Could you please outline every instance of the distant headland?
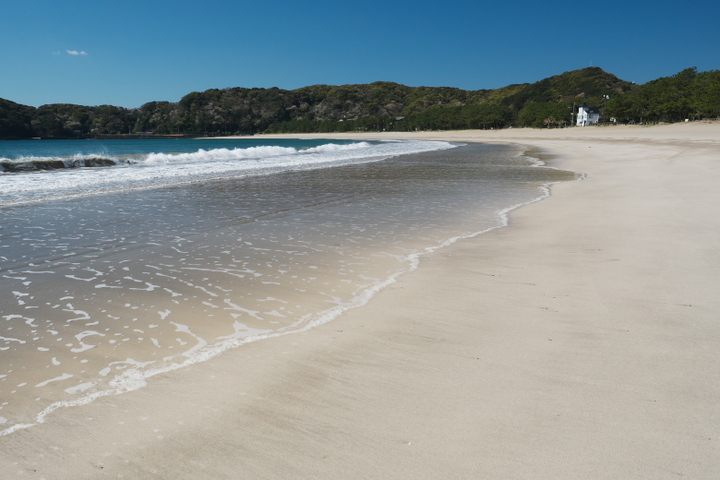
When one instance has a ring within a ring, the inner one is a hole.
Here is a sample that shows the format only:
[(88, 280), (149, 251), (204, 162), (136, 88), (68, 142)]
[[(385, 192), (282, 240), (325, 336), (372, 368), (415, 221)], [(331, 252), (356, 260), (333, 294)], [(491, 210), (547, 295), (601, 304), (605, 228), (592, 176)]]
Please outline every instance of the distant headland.
[(291, 90), (275, 88), (228, 88), (189, 93), (178, 102), (149, 102), (135, 109), (107, 105), (87, 106), (68, 104), (51, 104), (35, 108), (0, 98), (0, 139), (59, 138), (140, 138), (251, 135), (259, 133), (324, 133), (328, 132), (493, 129), (513, 127), (558, 128), (577, 124), (578, 116), (592, 111), (594, 121), (602, 123), (646, 123), (673, 122), (720, 117), (720, 70), (698, 72), (696, 68), (688, 68), (670, 77), (664, 77), (639, 85), (622, 80), (597, 66), (567, 72), (532, 83), (511, 85), (497, 89), (469, 91), (450, 87), (412, 87), (390, 82), (339, 86), (317, 85)]

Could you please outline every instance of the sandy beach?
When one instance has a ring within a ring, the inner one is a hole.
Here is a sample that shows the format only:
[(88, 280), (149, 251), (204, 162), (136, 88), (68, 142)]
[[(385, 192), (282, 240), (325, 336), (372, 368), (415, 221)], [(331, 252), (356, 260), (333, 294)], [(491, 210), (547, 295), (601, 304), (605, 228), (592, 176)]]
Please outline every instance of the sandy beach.
[(305, 332), (248, 344), (203, 363), (155, 377), (149, 386), (124, 395), (103, 397), (88, 405), (67, 409), (43, 424), (0, 437), (0, 478), (65, 479), (125, 478), (192, 479), (402, 479), (435, 478), (572, 479), (713, 479), (720, 478), (720, 320), (720, 251), (720, 122), (675, 125), (534, 130), (467, 131), (336, 135), (342, 138), (408, 138), (521, 144), (554, 167), (585, 173), (585, 179), (553, 185), (550, 197), (511, 212), (509, 226), (460, 242), (423, 257), (417, 270), (402, 276), (364, 306), (347, 311), (336, 320)]

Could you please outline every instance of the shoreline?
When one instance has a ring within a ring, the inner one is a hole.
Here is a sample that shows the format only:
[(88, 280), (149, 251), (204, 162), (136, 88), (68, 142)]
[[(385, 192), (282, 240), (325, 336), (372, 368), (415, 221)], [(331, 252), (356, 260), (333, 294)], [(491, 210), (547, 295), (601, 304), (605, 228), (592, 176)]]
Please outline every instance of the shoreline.
[[(458, 224), (452, 224), (450, 231), (445, 232), (451, 236), (442, 235), (430, 244), (424, 242), (416, 248), (407, 251), (402, 255), (397, 257), (401, 264), (395, 266), (398, 268), (384, 272), (390, 276), (377, 276), (376, 281), (364, 286), (350, 297), (332, 307), (325, 306), (307, 315), (303, 315), (293, 325), (287, 325), (279, 330), (267, 329), (267, 324), (265, 330), (255, 330), (261, 326), (256, 324), (256, 328), (251, 328), (255, 333), (249, 336), (245, 332), (241, 333), (236, 330), (234, 335), (220, 337), (223, 341), (213, 341), (196, 351), (194, 347), (191, 351), (195, 351), (191, 356), (188, 351), (180, 360), (164, 366), (155, 365), (150, 369), (117, 371), (111, 383), (81, 396), (62, 400), (57, 399), (51, 403), (45, 402), (45, 408), (41, 407), (36, 415), (27, 416), (20, 421), (16, 420), (8, 425), (8, 420), (0, 417), (0, 422), (4, 423), (4, 429), (0, 430), (0, 436), (8, 435), (22, 429), (33, 427), (40, 423), (52, 422), (53, 418), (52, 413), (59, 409), (58, 415), (62, 415), (64, 409), (88, 404), (96, 399), (110, 395), (117, 395), (136, 390), (145, 386), (149, 377), (153, 377), (197, 363), (205, 361), (230, 349), (239, 347), (249, 342), (269, 339), (290, 333), (294, 334), (303, 332), (322, 324), (329, 322), (349, 309), (361, 307), (368, 303), (376, 293), (391, 284), (400, 276), (413, 271), (417, 268), (420, 258), (464, 239), (470, 238), (507, 225), (508, 219), (508, 213), (522, 206), (539, 201), (547, 197), (549, 193), (549, 185), (563, 181), (568, 181), (574, 174), (568, 176), (569, 172), (559, 171), (559, 177), (550, 182), (550, 177), (556, 176), (546, 171), (553, 169), (543, 166), (543, 162), (533, 157), (528, 159), (527, 153), (513, 146), (506, 150), (515, 152), (510, 157), (526, 158), (521, 162), (530, 165), (530, 170), (537, 168), (546, 170), (542, 175), (546, 183), (539, 179), (532, 182), (535, 186), (527, 193), (532, 192), (529, 197), (516, 198), (516, 203), (510, 202), (503, 202), (506, 207), (497, 206), (498, 210), (489, 207), (484, 215), (478, 208), (477, 192), (474, 194), (475, 200), (472, 204), (468, 206), (470, 210), (464, 221)], [(39, 364), (29, 370), (40, 376), (33, 379), (22, 377), (23, 383), (36, 384), (42, 386), (55, 381), (66, 380), (76, 376), (82, 379), (84, 371), (69, 373), (67, 367), (64, 367), (63, 374), (52, 378), (47, 378), (47, 374), (43, 374), (47, 365)], [(129, 356), (135, 359), (143, 357), (136, 356), (147, 354), (143, 351), (135, 351), (135, 353), (126, 352), (124, 356), (115, 357), (108, 367), (102, 368), (104, 364), (94, 366), (95, 370), (101, 369), (103, 377), (107, 377), (112, 370), (110, 366), (119, 364), (126, 365), (131, 361), (121, 361)], [(453, 154), (470, 149), (479, 149), (474, 158), (477, 161), (484, 162), (481, 152), (489, 147), (478, 145), (471, 145), (457, 149), (451, 149), (449, 158), (445, 152), (442, 157), (447, 161), (452, 161)], [(178, 318), (174, 316), (175, 322), (181, 321), (185, 332), (193, 331), (201, 326), (195, 324), (193, 327), (193, 318)], [(7, 414), (17, 410), (17, 405), (24, 402), (17, 402), (0, 409)], [(60, 357), (62, 359), (53, 358), (53, 366), (67, 363), (69, 359)], [(392, 167), (393, 160), (389, 160), (381, 169), (387, 174)], [(11, 384), (20, 382), (19, 378), (9, 378), (5, 377), (2, 381)], [(211, 279), (211, 283), (218, 286), (223, 285), (223, 278)], [(457, 202), (458, 199), (447, 193), (444, 199), (449, 202)], [(86, 382), (82, 386), (101, 379), (90, 376), (85, 378)], [(339, 300), (341, 294), (337, 290), (339, 286), (337, 284), (333, 290)], [(303, 288), (306, 304), (311, 295)], [(33, 401), (25, 402), (25, 409), (32, 408)], [(391, 219), (386, 210), (382, 216), (386, 221)], [(114, 284), (110, 279), (101, 284), (101, 288), (106, 288), (106, 283)], [(161, 313), (167, 315), (171, 314), (171, 309), (169, 308)], [(140, 366), (143, 362), (134, 361), (133, 366)], [(424, 221), (434, 223), (429, 217), (424, 217)], [(135, 196), (134, 200), (142, 202), (142, 197)], [(458, 215), (461, 211), (460, 204), (456, 204)], [(395, 245), (400, 241), (400, 237), (395, 237)], [(103, 298), (110, 302), (118, 298)], [(156, 312), (152, 311), (144, 313), (151, 316)], [(150, 254), (149, 258), (156, 258), (157, 254)], [(46, 317), (47, 313), (39, 315), (40, 319)], [(431, 194), (431, 190), (425, 189), (425, 194)], [(103, 225), (99, 223), (95, 226), (102, 229)], [(107, 358), (114, 354), (110, 352), (103, 352), (108, 354)], [(210, 245), (201, 245), (200, 248), (204, 249)], [(171, 290), (176, 289), (176, 285), (171, 285)], [(535, 177), (531, 173), (527, 180)], [(326, 269), (331, 272), (337, 268)], [(140, 211), (134, 214), (142, 216)], [(257, 304), (249, 311), (261, 305)], [(155, 348), (160, 348), (159, 344), (155, 344)], [(138, 224), (140, 231), (144, 228)], [(351, 254), (347, 250), (344, 255)], [(157, 324), (150, 328), (158, 328)], [(431, 209), (425, 212), (431, 214)], [(155, 329), (154, 336), (159, 331)], [(213, 231), (211, 226), (208, 231)], [(90, 291), (94, 292), (91, 285)], [(376, 278), (375, 274), (370, 276)], [(32, 295), (33, 291), (27, 294)], [(12, 219), (8, 222), (12, 224)], [(359, 265), (363, 262), (355, 263)], [(166, 289), (168, 284), (164, 284)], [(77, 361), (77, 356), (73, 359)], [(251, 289), (248, 284), (247, 288)], [(275, 298), (271, 296), (267, 298)], [(35, 306), (31, 308), (39, 308)], [(275, 323), (279, 323), (276, 319)]]
[[(707, 124), (693, 131), (682, 125), (607, 132), (569, 132), (456, 132), (417, 134), (412, 138), (524, 144), (555, 156), (550, 166), (587, 173), (586, 180), (552, 185), (552, 196), (512, 211), (510, 225), (454, 244), (423, 257), (420, 267), (378, 293), (369, 303), (311, 331), (247, 345), (180, 372), (169, 372), (144, 389), (67, 411), (49, 423), (1, 438), (0, 471), (10, 478), (22, 471), (27, 478), (141, 478), (155, 473), (159, 478), (673, 478), (680, 474), (694, 478), (716, 478), (720, 472), (715, 433), (720, 425), (715, 401), (720, 390), (720, 327), (713, 316), (720, 308), (716, 274), (720, 261), (715, 251), (719, 222), (712, 213), (720, 204), (715, 188), (720, 172), (715, 164), (720, 150), (720, 125)], [(374, 134), (363, 138), (400, 138)]]

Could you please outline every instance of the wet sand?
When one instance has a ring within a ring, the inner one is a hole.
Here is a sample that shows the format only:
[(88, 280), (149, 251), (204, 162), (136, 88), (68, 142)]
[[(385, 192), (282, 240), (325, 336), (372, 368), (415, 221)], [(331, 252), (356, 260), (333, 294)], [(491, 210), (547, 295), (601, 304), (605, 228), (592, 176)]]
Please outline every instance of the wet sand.
[(3, 478), (544, 478), (719, 478), (720, 378), (720, 284), (717, 280), (720, 194), (720, 123), (671, 126), (430, 133), (380, 136), (524, 144), (552, 157), (551, 166), (587, 173), (585, 180), (554, 185), (550, 198), (512, 212), (510, 226), (453, 245), (422, 258), (420, 267), (378, 294), (371, 302), (311, 331), (250, 344), (184, 370), (164, 374), (146, 388), (125, 395), (102, 398), (87, 406), (67, 410), (53, 421), (0, 438), (0, 473)]

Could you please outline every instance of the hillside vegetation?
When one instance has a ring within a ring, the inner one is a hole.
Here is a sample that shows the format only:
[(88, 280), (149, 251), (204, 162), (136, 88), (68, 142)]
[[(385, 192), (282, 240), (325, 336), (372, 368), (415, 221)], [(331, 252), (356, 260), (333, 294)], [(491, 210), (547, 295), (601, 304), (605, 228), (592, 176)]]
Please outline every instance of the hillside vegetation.
[(614, 118), (622, 122), (673, 121), (720, 116), (720, 70), (698, 73), (696, 69), (687, 69), (674, 76), (655, 80), (639, 86), (622, 80), (598, 67), (590, 67), (561, 74), (530, 84), (512, 85), (498, 89), (469, 91), (447, 87), (411, 87), (389, 82), (339, 86), (317, 85), (291, 90), (275, 88), (228, 88), (189, 93), (178, 102), (150, 102), (134, 110), (109, 105), (93, 106), (54, 104), (35, 108), (0, 99), (0, 138), (56, 137), (69, 138), (146, 133), (161, 134), (212, 135), (297, 132), (390, 131), (505, 128), (510, 126), (557, 127), (569, 125), (578, 106), (584, 103), (599, 110), (606, 119)]

